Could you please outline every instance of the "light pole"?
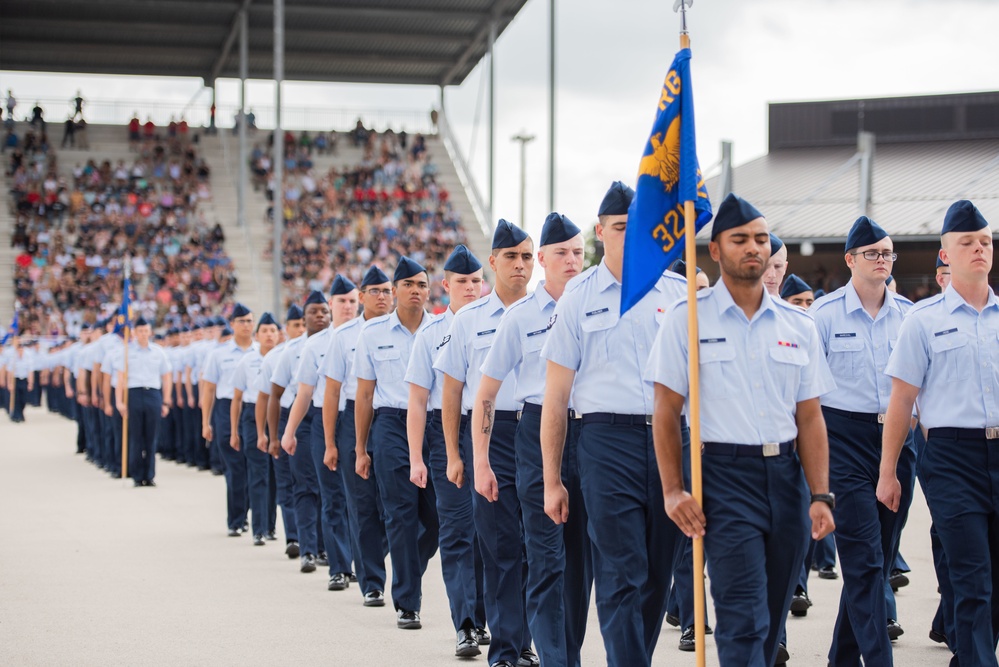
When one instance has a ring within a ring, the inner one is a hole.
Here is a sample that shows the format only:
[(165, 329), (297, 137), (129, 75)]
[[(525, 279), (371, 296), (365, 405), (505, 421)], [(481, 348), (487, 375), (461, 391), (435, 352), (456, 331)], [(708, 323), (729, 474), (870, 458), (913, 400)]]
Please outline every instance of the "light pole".
[(527, 135), (525, 131), (521, 131), (521, 133), (512, 137), (510, 140), (520, 142), (520, 161), (521, 165), (520, 182), (520, 218), (519, 223), (522, 228), (526, 228), (526, 215), (525, 211), (526, 207), (525, 201), (526, 189), (526, 145), (535, 139), (535, 135)]

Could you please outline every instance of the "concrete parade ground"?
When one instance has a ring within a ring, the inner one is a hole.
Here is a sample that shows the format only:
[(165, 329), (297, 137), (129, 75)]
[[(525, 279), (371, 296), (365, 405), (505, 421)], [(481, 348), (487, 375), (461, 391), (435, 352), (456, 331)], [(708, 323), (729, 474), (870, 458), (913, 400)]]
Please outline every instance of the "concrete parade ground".
[[(363, 608), (356, 583), (344, 592), (329, 592), (324, 567), (311, 574), (300, 574), (298, 561), (286, 558), (282, 540), (254, 548), (248, 535), (233, 539), (226, 536), (224, 479), (170, 462), (157, 461), (156, 488), (133, 488), (131, 481), (113, 480), (75, 454), (75, 424), (42, 409), (28, 408), (24, 425), (0, 419), (0, 665), (373, 665), (377, 666), (487, 664), (486, 655), (461, 661), (453, 656), (455, 640), (437, 556), (431, 563), (423, 582), (422, 631), (397, 630), (390, 599), (384, 608)], [(946, 665), (951, 654), (926, 636), (938, 602), (928, 534), (929, 514), (918, 487), (901, 548), (912, 570), (909, 585), (898, 592), (899, 620), (906, 633), (895, 644), (896, 666)], [(806, 618), (790, 618), (787, 625), (793, 667), (825, 666), (842, 582), (821, 580), (813, 574), (809, 584), (814, 605)], [(654, 665), (695, 665), (694, 654), (677, 651), (680, 630), (664, 625)], [(583, 665), (606, 664), (595, 610), (592, 606), (584, 651)], [(718, 665), (714, 642), (708, 636), (708, 665)]]

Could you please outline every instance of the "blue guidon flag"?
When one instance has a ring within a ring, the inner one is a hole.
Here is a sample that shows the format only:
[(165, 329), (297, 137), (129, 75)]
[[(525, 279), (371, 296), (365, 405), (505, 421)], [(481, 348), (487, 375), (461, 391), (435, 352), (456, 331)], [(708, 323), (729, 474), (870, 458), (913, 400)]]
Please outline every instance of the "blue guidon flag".
[(625, 313), (648, 292), (671, 263), (682, 256), (685, 245), (684, 201), (695, 202), (696, 220), (695, 231), (699, 231), (712, 217), (711, 205), (696, 156), (694, 110), (689, 65), (691, 50), (687, 48), (678, 52), (664, 80), (653, 126), (640, 163), (635, 196), (628, 211), (622, 285), (621, 315)]
[(131, 283), (129, 278), (124, 278), (122, 302), (114, 319), (115, 324), (113, 331), (116, 334), (121, 333), (123, 336), (126, 331), (130, 332), (133, 325), (132, 311), (130, 302), (131, 300)]

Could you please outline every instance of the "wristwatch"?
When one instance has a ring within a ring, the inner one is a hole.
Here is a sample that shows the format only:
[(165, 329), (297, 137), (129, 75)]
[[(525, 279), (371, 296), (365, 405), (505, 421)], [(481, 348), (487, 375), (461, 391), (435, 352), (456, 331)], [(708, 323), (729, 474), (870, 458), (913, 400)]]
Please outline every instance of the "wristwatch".
[(821, 502), (827, 504), (831, 510), (835, 509), (835, 494), (831, 493), (823, 493), (819, 494), (811, 494), (811, 503)]

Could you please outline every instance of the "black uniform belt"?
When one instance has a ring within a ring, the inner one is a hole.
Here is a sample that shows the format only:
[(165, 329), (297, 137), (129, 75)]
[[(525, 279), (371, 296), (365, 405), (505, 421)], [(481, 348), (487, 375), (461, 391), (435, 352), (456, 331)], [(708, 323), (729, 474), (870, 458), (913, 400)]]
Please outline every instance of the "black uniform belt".
[[(429, 411), (429, 415), (433, 418), (438, 420), (443, 421), (443, 415), (442, 410), (438, 409), (434, 409)], [(460, 421), (463, 422), (468, 421), (469, 415), (463, 412), (460, 417)]]
[(386, 407), (382, 407), (374, 410), (374, 416), (385, 415), (407, 417), (408, 413), (408, 409), (402, 409)]
[(830, 407), (826, 406), (822, 406), (822, 410), (850, 419), (869, 423), (884, 424), (885, 417), (885, 413), (871, 413), (853, 412)]
[(130, 387), (128, 391), (161, 391), (161, 389), (157, 387)]
[(348, 410), (352, 411), (354, 410), (355, 402), (353, 399), (347, 399), (345, 402), (345, 411)]
[[(541, 415), (542, 411), (542, 405), (526, 402), (520, 414), (526, 413)], [(570, 408), (567, 412), (568, 419), (573, 420), (582, 419), (582, 414), (575, 410)]]
[(992, 440), (999, 439), (999, 427), (992, 427), (975, 429), (944, 427), (928, 428), (928, 437), (935, 437), (972, 440)]
[(782, 455), (789, 455), (795, 451), (795, 445), (794, 440), (780, 443), (766, 443), (759, 445), (706, 442), (702, 443), (702, 452), (709, 455), (743, 457), (770, 457)]
[[(652, 415), (638, 415), (620, 414), (599, 412), (597, 413), (589, 413), (582, 416), (582, 424), (614, 424), (637, 426), (652, 426)], [(687, 422), (685, 417), (681, 415), (680, 424), (681, 428), (687, 428)]]
[[(519, 411), (507, 410), (494, 410), (494, 421), (519, 421)], [(469, 418), (471, 418), (472, 412), (470, 411), (464, 414)]]

